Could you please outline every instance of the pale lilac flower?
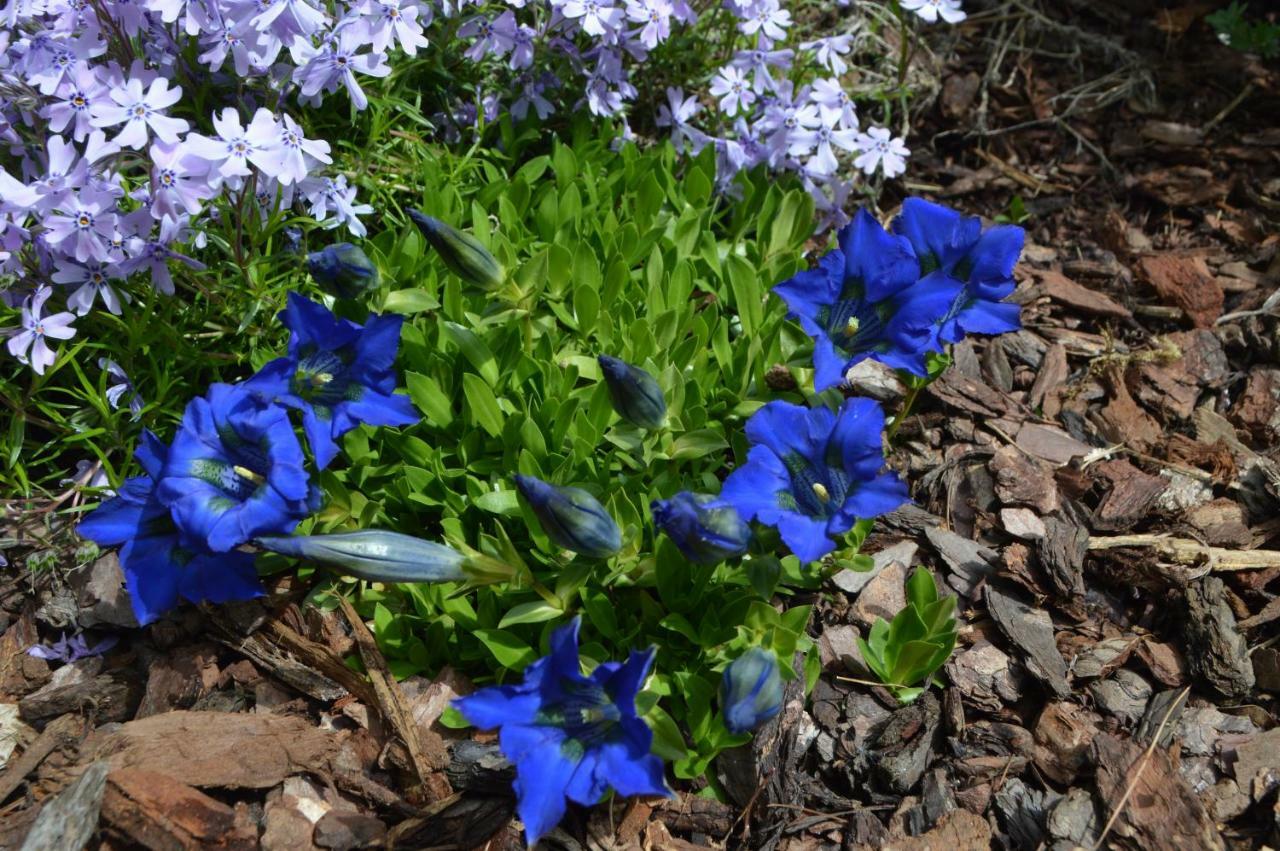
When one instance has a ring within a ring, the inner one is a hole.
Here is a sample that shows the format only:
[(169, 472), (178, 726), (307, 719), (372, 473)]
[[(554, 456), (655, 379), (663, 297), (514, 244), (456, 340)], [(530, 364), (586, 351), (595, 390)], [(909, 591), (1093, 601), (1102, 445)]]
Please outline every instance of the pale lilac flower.
[(961, 10), (961, 0), (902, 0), (901, 5), (903, 9), (915, 12), (920, 18), (929, 23), (936, 23), (940, 18), (947, 23), (956, 24), (966, 19), (966, 13)]
[(825, 121), (816, 127), (797, 130), (791, 150), (795, 153), (798, 149), (815, 150), (814, 154), (806, 164), (811, 173), (826, 176), (834, 174), (838, 167), (838, 163), (834, 149), (839, 148), (846, 151), (857, 150), (858, 133), (853, 129), (840, 129)]
[(72, 324), (76, 316), (69, 312), (60, 312), (46, 317), (42, 315), (44, 304), (52, 293), (52, 288), (42, 285), (26, 301), (21, 312), (22, 329), (8, 340), (7, 347), (10, 354), (24, 364), (29, 363), (37, 374), (41, 374), (56, 361), (56, 355), (46, 342), (46, 338), (64, 340), (72, 338), (76, 332)]
[(89, 59), (102, 55), (106, 50), (106, 44), (96, 32), (85, 32), (68, 41), (46, 40), (44, 50), (29, 53), (29, 60), (39, 66), (28, 65), (28, 82), (46, 96), (53, 95), (62, 84), (87, 65)]
[(856, 144), (861, 153), (855, 160), (854, 165), (868, 175), (873, 174), (878, 167), (883, 169), (885, 177), (892, 178), (904, 172), (906, 167), (905, 159), (911, 154), (902, 137), (894, 138), (888, 128), (878, 127), (871, 127), (867, 132), (858, 134)]
[(46, 215), (42, 222), (47, 243), (74, 257), (79, 263), (90, 260), (105, 261), (109, 259), (107, 240), (115, 226), (116, 208), (114, 199), (107, 195), (86, 190), (66, 199), (56, 212)]
[(624, 17), (624, 11), (599, 0), (569, 0), (560, 6), (560, 12), (567, 18), (577, 20), (586, 34), (599, 37), (616, 31)]
[(82, 459), (76, 462), (76, 468), (72, 476), (60, 480), (58, 485), (63, 486), (73, 485), (82, 488), (89, 488), (102, 489), (104, 496), (109, 497), (115, 495), (115, 491), (108, 487), (109, 481), (101, 462), (92, 462)]
[(166, 116), (163, 111), (181, 99), (182, 87), (170, 88), (166, 78), (156, 77), (144, 93), (143, 81), (135, 75), (121, 87), (111, 89), (108, 94), (112, 103), (97, 103), (93, 106), (91, 123), (96, 127), (107, 128), (123, 123), (124, 127), (112, 141), (120, 146), (139, 149), (145, 146), (149, 138), (148, 129), (164, 142), (176, 142), (180, 135), (187, 132), (189, 125), (185, 120)]
[(387, 55), (381, 52), (368, 53), (357, 55), (356, 51), (365, 46), (355, 29), (349, 27), (330, 35), (318, 48), (305, 39), (296, 38), (290, 48), (291, 56), (298, 67), (293, 74), (303, 98), (315, 98), (321, 91), (332, 92), (341, 86), (346, 88), (356, 109), (361, 111), (367, 107), (368, 101), (355, 76), (356, 72), (375, 77), (385, 77), (392, 71), (386, 63)]
[(258, 36), (257, 32), (248, 20), (229, 20), (218, 29), (205, 33), (201, 40), (207, 47), (204, 52), (198, 55), (197, 59), (214, 71), (220, 70), (230, 55), (237, 75), (241, 77), (248, 76), (252, 68), (264, 65), (261, 57), (255, 53), (249, 39)]
[(653, 49), (659, 43), (667, 39), (670, 34), (670, 21), (673, 10), (671, 3), (666, 0), (627, 0), (626, 13), (630, 20), (643, 26), (638, 30), (641, 43), (648, 49)]
[(192, 132), (186, 140), (187, 149), (191, 154), (208, 162), (211, 170), (224, 179), (251, 175), (250, 163), (268, 174), (278, 161), (277, 150), (280, 144), (280, 128), (271, 113), (264, 108), (258, 108), (248, 127), (243, 127), (237, 109), (228, 107), (212, 119), (218, 138), (211, 138)]
[(474, 62), (478, 62), (488, 53), (500, 58), (505, 55), (514, 48), (517, 26), (513, 11), (507, 10), (492, 21), (481, 15), (466, 21), (457, 31), (459, 37), (476, 39), (463, 55)]
[(830, 126), (857, 129), (858, 122), (853, 101), (838, 81), (834, 79), (819, 79), (814, 81), (810, 93), (810, 99), (819, 108), (823, 122)]
[(687, 139), (694, 141), (695, 151), (700, 150), (706, 141), (705, 135), (693, 128), (689, 122), (702, 108), (695, 96), (685, 97), (682, 89), (675, 87), (666, 88), (667, 103), (660, 105), (655, 123), (660, 127), (670, 127), (672, 134), (672, 144), (679, 152)]
[(514, 70), (530, 67), (533, 63), (534, 53), (534, 42), (537, 35), (537, 30), (525, 24), (520, 24), (512, 37), (514, 44), (509, 60), (509, 67)]
[(121, 268), (127, 275), (144, 268), (150, 275), (150, 281), (154, 289), (164, 295), (174, 295), (175, 287), (168, 265), (171, 260), (178, 260), (192, 269), (201, 270), (207, 268), (201, 262), (171, 249), (171, 245), (185, 239), (187, 234), (187, 219), (185, 216), (176, 220), (167, 218), (161, 219), (159, 235), (151, 239), (135, 238), (130, 247), (130, 255)]
[[(50, 661), (58, 661), (69, 664), (86, 657), (103, 655), (118, 643), (116, 636), (107, 636), (92, 646), (88, 644), (82, 633), (68, 639), (63, 631), (58, 641), (48, 645), (38, 644), (27, 649), (28, 655)], [(98, 486), (90, 483), (89, 487)], [(82, 461), (83, 465), (90, 463)]]
[(52, 281), (76, 288), (67, 298), (67, 304), (78, 316), (84, 316), (90, 311), (96, 298), (100, 297), (102, 302), (113, 315), (120, 315), (122, 311), (122, 303), (128, 303), (131, 299), (127, 293), (118, 291), (111, 285), (107, 264), (102, 262), (89, 262), (83, 265), (64, 260), (59, 262), (57, 270), (52, 274)]
[(309, 37), (329, 24), (329, 19), (327, 14), (311, 5), (307, 0), (262, 0), (257, 5), (264, 10), (251, 20), (255, 27), (260, 31), (269, 29), (282, 40), (294, 36)]
[(814, 51), (817, 62), (832, 73), (838, 75), (842, 74), (847, 70), (848, 66), (843, 57), (851, 51), (853, 36), (846, 34), (822, 38), (801, 44), (802, 49)]
[(331, 146), (324, 140), (309, 140), (304, 137), (302, 128), (287, 114), (283, 114), (281, 120), (283, 125), (280, 130), (278, 144), (266, 154), (276, 163), (267, 171), (282, 184), (289, 185), (300, 181), (321, 163), (327, 164), (332, 162), (329, 152)]
[(748, 36), (759, 33), (764, 37), (773, 41), (784, 39), (786, 35), (786, 28), (792, 24), (790, 12), (781, 8), (778, 0), (756, 0), (749, 9), (749, 15), (740, 26), (741, 31)]
[[(432, 14), (430, 6), (420, 9), (412, 2), (400, 2), (396, 0), (367, 0), (361, 8), (363, 14), (377, 19), (380, 24), (371, 28), (369, 38), (371, 48), (376, 52), (385, 51), (397, 38), (403, 51), (410, 56), (415, 56), (419, 48), (426, 48), (429, 43), (424, 34), (424, 27), (431, 22)], [(421, 22), (418, 16), (424, 12)]]
[(32, 194), (41, 201), (42, 208), (57, 207), (73, 192), (88, 182), (89, 173), (88, 162), (80, 156), (74, 144), (57, 135), (52, 135), (48, 138), (46, 147), (47, 157), (44, 172), (29, 187)]
[(720, 69), (711, 84), (710, 91), (712, 95), (720, 98), (719, 106), (722, 111), (731, 116), (740, 111), (747, 111), (757, 98), (741, 70), (730, 65)]
[[(373, 213), (373, 208), (366, 204), (354, 204), (356, 188), (348, 186), (345, 175), (339, 175), (335, 178), (308, 178), (299, 183), (299, 189), (309, 207), (309, 214), (327, 228), (335, 228), (345, 223), (353, 235), (363, 238), (367, 233), (365, 226), (359, 221), (358, 216)], [(331, 210), (334, 217), (328, 218)]]
[(761, 46), (754, 49), (739, 51), (730, 63), (744, 71), (750, 71), (753, 75), (752, 87), (755, 93), (759, 94), (778, 88), (770, 69), (787, 70), (793, 65), (794, 51), (790, 48), (774, 50), (768, 48), (766, 39), (762, 34), (758, 39)]
[(520, 96), (511, 105), (510, 111), (515, 121), (522, 121), (527, 115), (529, 107), (533, 106), (539, 119), (545, 119), (554, 112), (554, 106), (543, 94), (548, 90), (554, 87), (555, 78), (548, 73), (535, 81), (529, 74), (523, 74), (516, 78), (515, 89), (520, 92)]
[(851, 220), (845, 209), (854, 187), (852, 182), (838, 179), (820, 183), (807, 183), (806, 187), (815, 202), (815, 210), (818, 215), (818, 223), (815, 229), (815, 233), (842, 228)]
[(100, 80), (93, 68), (81, 67), (74, 71), (50, 103), (41, 110), (41, 115), (48, 121), (48, 129), (54, 133), (62, 133), (68, 124), (72, 124), (72, 138), (82, 142), (92, 130), (92, 106), (107, 97), (107, 88)]
[(167, 217), (176, 219), (183, 214), (193, 215), (199, 212), (203, 201), (216, 194), (217, 189), (209, 184), (209, 162), (193, 154), (184, 143), (168, 144), (158, 142), (153, 144), (150, 150), (152, 165), (150, 192), (150, 207), (152, 216), (157, 219)]
[(118, 409), (124, 395), (128, 393), (130, 397), (128, 404), (133, 420), (138, 419), (144, 406), (144, 401), (135, 388), (132, 381), (122, 367), (112, 360), (105, 358), (98, 358), (98, 367), (108, 374), (109, 386), (106, 392), (107, 401), (112, 409)]

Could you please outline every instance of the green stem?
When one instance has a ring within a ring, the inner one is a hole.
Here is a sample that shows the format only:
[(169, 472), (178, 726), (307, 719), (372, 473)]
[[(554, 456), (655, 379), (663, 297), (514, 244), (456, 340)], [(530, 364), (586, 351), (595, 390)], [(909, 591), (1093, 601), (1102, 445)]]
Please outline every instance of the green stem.
[(920, 392), (926, 384), (921, 383), (913, 383), (906, 395), (901, 409), (886, 432), (886, 442), (892, 443), (902, 423), (911, 412)]
[(901, 46), (898, 64), (898, 84), (901, 89), (905, 84), (910, 57), (911, 31), (906, 15), (899, 2), (894, 0), (893, 9), (899, 21)]

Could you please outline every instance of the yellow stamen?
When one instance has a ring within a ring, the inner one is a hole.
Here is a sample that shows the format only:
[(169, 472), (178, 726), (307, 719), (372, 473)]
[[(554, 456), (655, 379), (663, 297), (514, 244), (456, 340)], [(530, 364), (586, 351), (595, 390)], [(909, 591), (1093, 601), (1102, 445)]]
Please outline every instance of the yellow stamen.
[(813, 483), (811, 487), (814, 494), (820, 502), (825, 504), (830, 501), (830, 495), (826, 487), (820, 483)]
[(265, 481), (264, 477), (256, 472), (248, 468), (238, 465), (234, 465), (233, 470), (236, 475), (257, 485), (262, 485)]
[(845, 335), (851, 337), (855, 335), (858, 331), (861, 323), (857, 317), (850, 317), (845, 328)]
[(319, 387), (324, 386), (330, 383), (334, 380), (333, 374), (327, 373), (318, 373), (311, 376), (310, 380), (313, 385)]

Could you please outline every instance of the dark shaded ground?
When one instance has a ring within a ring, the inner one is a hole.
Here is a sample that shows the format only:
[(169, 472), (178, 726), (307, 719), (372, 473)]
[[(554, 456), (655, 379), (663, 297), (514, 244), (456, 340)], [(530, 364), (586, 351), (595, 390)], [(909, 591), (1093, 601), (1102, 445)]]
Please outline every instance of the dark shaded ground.
[[(931, 848), (1253, 848), (1280, 842), (1280, 730), (1276, 730), (1280, 637), (1280, 256), (1280, 74), (1218, 44), (1201, 19), (1213, 6), (1069, 2), (1046, 16), (1016, 0), (977, 12), (940, 69), (941, 92), (915, 125), (938, 128), (931, 151), (917, 128), (911, 190), (990, 216), (1024, 216), (1029, 238), (1018, 289), (1026, 330), (994, 341), (967, 342), (903, 428), (894, 464), (909, 472), (918, 506), (894, 514), (872, 537), (876, 572), (839, 575), (813, 626), (826, 671), (807, 705), (794, 699), (750, 750), (726, 756), (716, 770), (737, 807), (687, 795), (672, 803), (631, 801), (570, 816), (548, 847)], [(23, 576), (0, 591), (0, 848), (191, 848), (522, 847), (510, 820), (509, 780), (490, 743), (457, 739), (434, 723), (460, 681), (450, 674), (393, 684), (357, 617), (296, 608), (302, 590), (281, 579), (271, 600), (129, 632), (113, 652), (54, 669), (22, 651), (72, 623), (109, 630), (132, 625), (111, 556), (59, 585), (48, 572), (34, 590)], [(924, 563), (961, 598), (962, 640), (945, 672), (945, 684), (905, 709), (866, 683), (854, 638), (876, 618), (899, 610), (907, 567)], [(858, 390), (892, 400), (902, 388), (868, 368)], [(357, 676), (341, 660), (356, 652), (372, 675)]]

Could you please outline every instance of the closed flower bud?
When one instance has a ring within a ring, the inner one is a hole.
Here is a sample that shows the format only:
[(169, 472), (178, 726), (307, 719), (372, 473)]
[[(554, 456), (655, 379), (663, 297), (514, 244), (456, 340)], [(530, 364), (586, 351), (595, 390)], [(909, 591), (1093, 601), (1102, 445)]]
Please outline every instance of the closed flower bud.
[(621, 548), (621, 530), (597, 499), (582, 489), (551, 485), (535, 477), (516, 475), (515, 479), (518, 489), (539, 521), (546, 535), (557, 545), (589, 557), (605, 558), (614, 554)]
[(380, 281), (378, 269), (359, 247), (350, 243), (338, 243), (307, 255), (308, 270), (315, 281), (326, 291), (341, 298), (355, 298), (377, 287)]
[(656, 526), (669, 536), (686, 558), (697, 564), (712, 565), (745, 554), (750, 538), (750, 528), (733, 506), (707, 494), (696, 494), (685, 491), (667, 500), (656, 500), (651, 503), (651, 509)]
[(268, 536), (255, 539), (257, 544), (267, 550), (325, 564), (345, 574), (369, 581), (423, 583), (462, 581), (467, 578), (464, 570), (465, 556), (448, 546), (393, 532), (377, 530), (303, 536)]
[(782, 707), (783, 688), (775, 653), (754, 646), (724, 669), (720, 691), (720, 699), (725, 725), (732, 733), (745, 733), (757, 727), (777, 714)]
[(474, 236), (460, 231), (437, 219), (415, 210), (409, 210), (409, 215), (449, 269), (467, 282), (486, 290), (496, 289), (504, 283), (506, 274), (502, 266), (494, 257)]
[(609, 356), (601, 355), (598, 360), (602, 370), (614, 409), (624, 420), (646, 429), (655, 429), (660, 427), (665, 419), (667, 407), (663, 393), (656, 379), (646, 371)]

